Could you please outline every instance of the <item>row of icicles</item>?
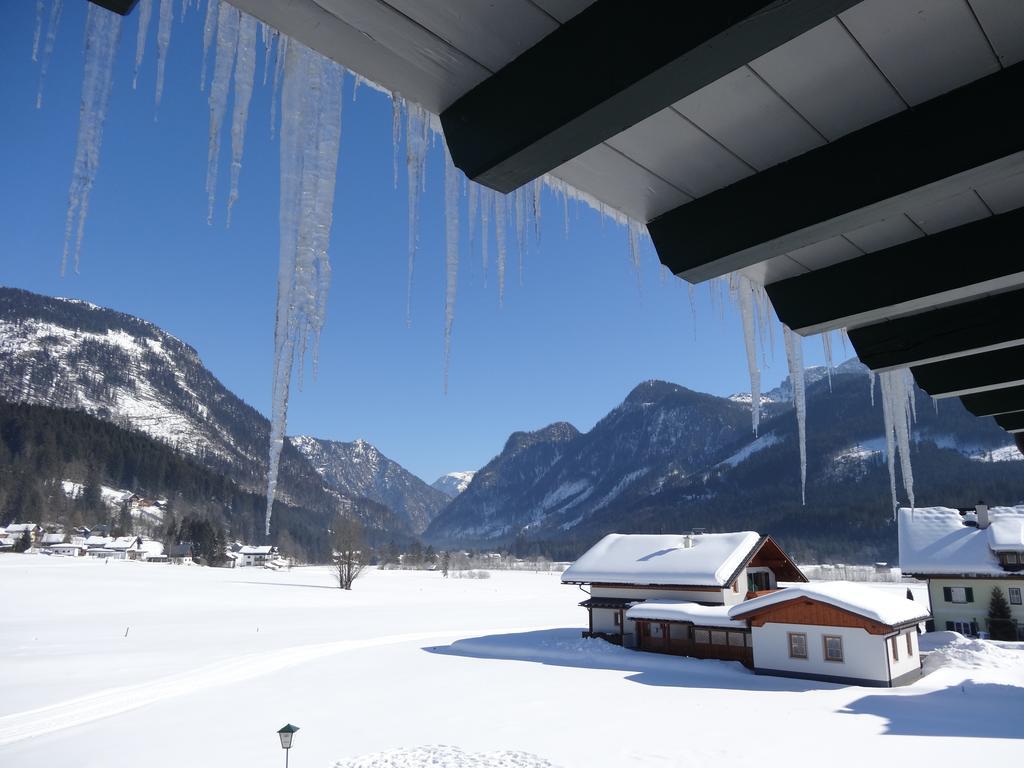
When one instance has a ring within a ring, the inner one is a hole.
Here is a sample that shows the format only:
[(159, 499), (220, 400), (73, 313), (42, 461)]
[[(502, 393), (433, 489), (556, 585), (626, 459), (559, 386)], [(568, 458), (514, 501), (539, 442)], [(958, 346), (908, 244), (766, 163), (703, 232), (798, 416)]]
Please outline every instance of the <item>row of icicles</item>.
[[(256, 74), (257, 40), (263, 41), (263, 84), (271, 86), (270, 131), (273, 139), (280, 109), (280, 243), (266, 521), (269, 536), (292, 376), (309, 351), (315, 375), (318, 339), (323, 326), (330, 276), (328, 255), (341, 128), (343, 67), (221, 0), (208, 0), (202, 27), (203, 57), (199, 87), (206, 90), (209, 52), (213, 50), (213, 69), (209, 84), (209, 137), (206, 184), (208, 224), (214, 220), (221, 137), (232, 83), (230, 190), (227, 203), (226, 224), (238, 199), (248, 113)], [(568, 235), (569, 201), (584, 202), (626, 229), (630, 260), (639, 277), (641, 240), (646, 237), (646, 225), (612, 210), (550, 174), (505, 196), (470, 181), (454, 167), (446, 146), (444, 152), (445, 265), (443, 386), (447, 388), (459, 264), (461, 198), (467, 197), (469, 243), (479, 241), (484, 270), (488, 269), (490, 232), (493, 221), (499, 305), (503, 302), (509, 241), (515, 238), (520, 277), (529, 232), (539, 239), (543, 185), (561, 200)], [(80, 120), (67, 212), (62, 275), (70, 257), (77, 272), (92, 188), (98, 170), (102, 135), (113, 84), (113, 65), (121, 34), (122, 17), (90, 3), (87, 12)], [(403, 132), (408, 196), (408, 272), (406, 321), (411, 323), (411, 302), (421, 194), (426, 190), (426, 157), (441, 130), (438, 117), (392, 91), (394, 182), (397, 187)], [(763, 287), (740, 274), (709, 282), (713, 303), (726, 286), (741, 316), (751, 387), (752, 429), (758, 434), (761, 398), (758, 346), (763, 351), (772, 340), (773, 314)], [(914, 505), (910, 447), (915, 388), (909, 372), (904, 369), (880, 374), (891, 492), (896, 507), (895, 452), (899, 453), (904, 487)], [(158, 6), (155, 109), (159, 109), (174, 17), (175, 0), (140, 0), (132, 85), (134, 89), (144, 61), (154, 3)], [(802, 338), (783, 325), (782, 329), (798, 426), (802, 500), (806, 498), (806, 415)], [(43, 88), (62, 13), (62, 0), (38, 0), (31, 57), (41, 63), (36, 108), (42, 107)], [(180, 20), (199, 4), (201, 0), (180, 0)], [(831, 376), (831, 338), (827, 333), (821, 336)], [(356, 75), (355, 85), (372, 84)]]

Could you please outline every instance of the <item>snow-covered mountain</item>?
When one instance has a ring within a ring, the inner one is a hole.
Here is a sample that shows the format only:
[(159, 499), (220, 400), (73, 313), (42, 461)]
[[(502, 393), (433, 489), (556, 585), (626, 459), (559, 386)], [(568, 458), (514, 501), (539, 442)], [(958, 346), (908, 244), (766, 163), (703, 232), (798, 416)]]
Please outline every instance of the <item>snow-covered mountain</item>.
[[(788, 550), (812, 559), (869, 562), (895, 557), (880, 404), (872, 404), (866, 369), (854, 360), (833, 369), (831, 387), (824, 367), (808, 371), (808, 469), (807, 506), (801, 505), (795, 419), (784, 384), (771, 393), (758, 436), (752, 435), (748, 403), (697, 393), (667, 382), (644, 382), (585, 435), (565, 424), (511, 436), (503, 451), (481, 470), (467, 490), (450, 503), (424, 533), (436, 545), (541, 547), (571, 559), (605, 532), (685, 530), (694, 527), (765, 530), (782, 539)], [(918, 504), (971, 505), (981, 497), (997, 503), (1017, 503), (1024, 487), (1024, 461), (992, 419), (974, 419), (958, 401), (944, 401), (937, 407), (920, 391), (914, 435), (914, 466)]]
[(454, 498), (467, 489), (477, 471), (454, 471), (444, 475), (431, 484), (431, 487), (442, 492), (449, 498)]
[(429, 485), (380, 452), (377, 448), (365, 441), (341, 442), (320, 439), (308, 436), (290, 437), (291, 442), (307, 459), (329, 487), (348, 495), (365, 497), (389, 507), (393, 512), (408, 522), (411, 529), (417, 533), (423, 531), (450, 499), (447, 495)]

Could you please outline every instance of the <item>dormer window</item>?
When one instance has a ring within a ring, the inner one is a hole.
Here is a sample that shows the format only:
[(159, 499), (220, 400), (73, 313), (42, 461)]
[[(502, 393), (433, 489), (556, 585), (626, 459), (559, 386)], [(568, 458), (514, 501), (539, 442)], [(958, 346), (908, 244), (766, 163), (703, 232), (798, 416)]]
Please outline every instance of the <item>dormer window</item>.
[(1004, 569), (1014, 571), (1024, 569), (1024, 559), (1018, 552), (998, 552), (997, 555), (1001, 565)]

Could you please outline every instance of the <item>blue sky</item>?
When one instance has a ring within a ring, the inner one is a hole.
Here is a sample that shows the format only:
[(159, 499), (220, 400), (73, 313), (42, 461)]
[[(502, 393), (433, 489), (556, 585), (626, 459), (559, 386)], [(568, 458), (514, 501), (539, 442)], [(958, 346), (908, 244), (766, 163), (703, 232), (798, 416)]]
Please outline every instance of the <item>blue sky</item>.
[[(333, 279), (317, 377), (293, 389), (288, 431), (341, 440), (364, 438), (429, 482), (445, 471), (478, 468), (499, 451), (510, 433), (566, 419), (586, 431), (641, 381), (657, 377), (721, 396), (749, 389), (739, 321), (731, 307), (716, 312), (705, 286), (697, 289), (696, 323), (692, 316), (685, 282), (661, 278), (654, 249), (645, 242), (639, 286), (630, 264), (626, 232), (583, 205), (570, 207), (569, 236), (565, 236), (561, 202), (544, 192), (541, 240), (526, 251), (521, 286), (512, 247), (503, 308), (498, 307), (493, 240), (489, 275), (484, 275), (478, 246), (470, 254), (465, 220), (448, 395), (442, 392), (444, 258), (442, 152), (439, 143), (429, 157), (415, 276), (412, 327), (405, 324), (407, 215), (404, 165), (393, 187), (390, 99), (364, 86), (352, 99), (353, 77), (346, 78), (332, 248)], [(39, 66), (30, 60), (35, 3), (14, 3), (0, 32), (0, 101), (6, 108), (0, 127), (0, 250), (0, 283), (48, 294), (80, 298), (143, 317), (194, 345), (209, 368), (232, 390), (265, 413), (269, 408), (277, 259), (278, 146), (269, 133), (270, 87), (263, 87), (261, 46), (239, 192), (230, 230), (224, 227), (231, 135), (222, 133), (220, 184), (213, 227), (206, 224), (205, 177), (209, 114), (206, 94), (199, 91), (202, 18), (195, 10), (173, 28), (162, 106), (154, 121), (155, 14), (137, 91), (131, 88), (138, 13), (124, 23), (97, 179), (92, 198), (79, 273), (61, 277), (59, 266), (81, 88), (85, 2), (66, 2), (40, 110), (34, 108)], [(779, 342), (763, 373), (766, 389), (786, 376), (785, 356)], [(807, 364), (821, 362), (821, 344), (815, 338), (804, 343)]]

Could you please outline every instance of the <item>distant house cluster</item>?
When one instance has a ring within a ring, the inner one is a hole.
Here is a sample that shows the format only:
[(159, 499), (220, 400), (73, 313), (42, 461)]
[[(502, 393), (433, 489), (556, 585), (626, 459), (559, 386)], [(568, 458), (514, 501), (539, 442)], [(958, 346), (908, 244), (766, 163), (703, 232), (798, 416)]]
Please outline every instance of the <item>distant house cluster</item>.
[(771, 538), (750, 531), (729, 533), (697, 533), (682, 535), (608, 535), (564, 571), (561, 582), (589, 589), (589, 597), (580, 604), (588, 610), (589, 629), (583, 634), (641, 650), (703, 658), (740, 661), (757, 673), (862, 685), (887, 687), (911, 683), (921, 675), (918, 635), (929, 614), (925, 607), (899, 594), (884, 594), (873, 588), (847, 583), (810, 584), (799, 568)]
[(993, 591), (997, 589), (1004, 595), (1009, 608), (1009, 617), (1001, 621), (1010, 623), (1010, 634), (1024, 641), (1024, 506), (991, 508), (979, 503), (975, 508), (964, 510), (942, 507), (900, 509), (898, 517), (900, 567), (905, 574), (927, 581), (934, 629), (955, 631), (965, 635), (977, 636), (992, 633), (990, 610)]
[[(115, 560), (128, 560), (152, 563), (168, 563), (178, 565), (191, 565), (197, 561), (193, 545), (189, 543), (176, 543), (165, 547), (163, 543), (140, 535), (118, 537), (110, 536), (108, 527), (104, 526), (96, 529), (76, 528), (68, 532), (57, 530), (48, 531), (37, 523), (14, 523), (0, 529), (0, 552), (21, 552), (66, 557), (86, 557)], [(280, 554), (276, 545), (251, 546), (235, 542), (227, 547), (220, 565), (224, 567), (257, 567), (280, 568), (290, 564)]]

